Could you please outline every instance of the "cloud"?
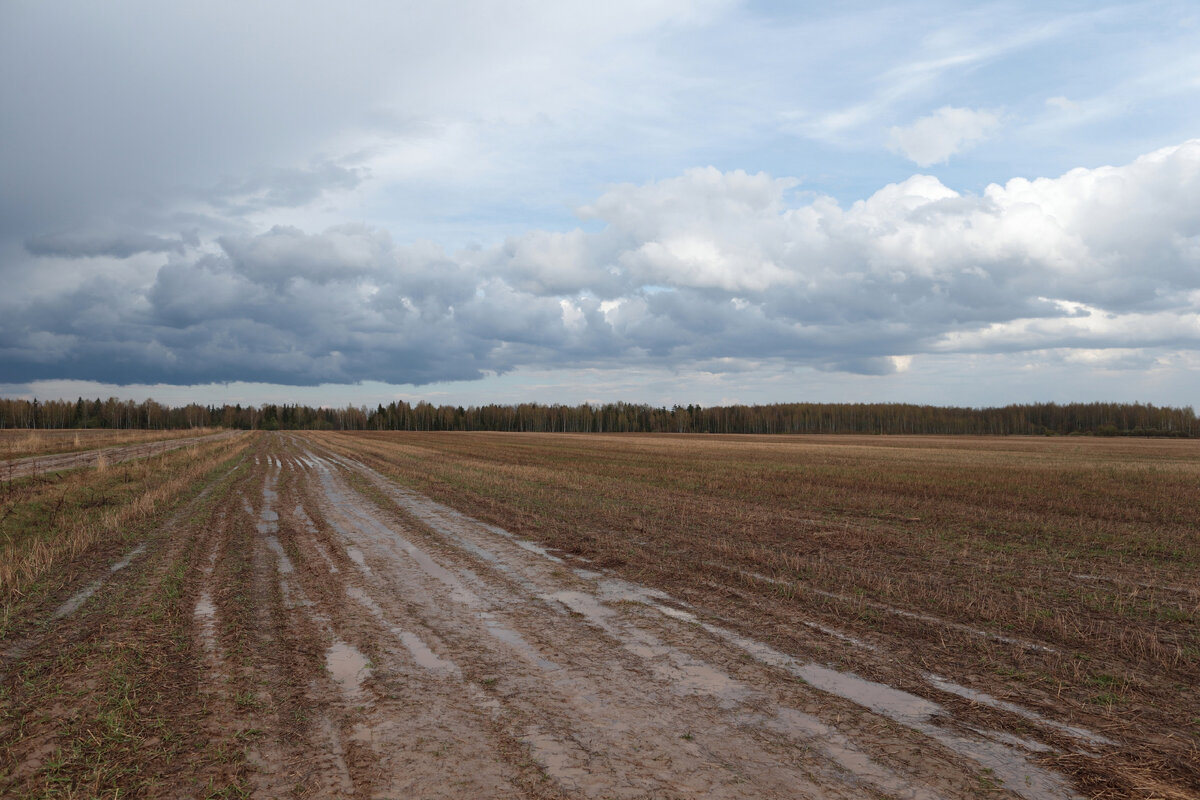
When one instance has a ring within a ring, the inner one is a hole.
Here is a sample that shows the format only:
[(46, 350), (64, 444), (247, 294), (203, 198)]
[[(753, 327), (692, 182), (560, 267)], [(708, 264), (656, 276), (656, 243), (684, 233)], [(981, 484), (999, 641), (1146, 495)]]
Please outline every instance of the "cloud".
[(301, 279), (316, 282), (352, 279), (368, 275), (387, 266), (393, 247), (390, 236), (384, 231), (359, 225), (346, 225), (332, 228), (319, 235), (309, 235), (294, 227), (276, 226), (257, 236), (228, 236), (217, 239), (235, 271), (258, 283), (282, 285), (290, 280)]
[(720, 369), (766, 361), (824, 371), (886, 376), (947, 354), (1079, 351), (1094, 363), (1130, 364), (1128, 357), (1104, 360), (1094, 352), (1148, 348), (1200, 349), (1200, 139), (1152, 152), (1123, 166), (1073, 170), (1057, 178), (1013, 179), (974, 195), (957, 192), (931, 176), (916, 175), (845, 206), (828, 197), (793, 199), (796, 180), (702, 167), (656, 182), (616, 185), (579, 211), (593, 230), (530, 231), (489, 246), (448, 251), (432, 243), (398, 245), (386, 231), (367, 225), (337, 225), (315, 233), (288, 225), (218, 238), (182, 252), (168, 249), (160, 266), (122, 273), (119, 249), (111, 266), (72, 286), (48, 285), (35, 300), (0, 299), (0, 371), (14, 382), (66, 377), (111, 382), (187, 384), (241, 380), (300, 385), (370, 381), (410, 384), (476, 379), (520, 369)]
[(1001, 121), (1000, 115), (993, 111), (945, 106), (926, 116), (918, 119), (909, 125), (892, 127), (889, 132), (889, 148), (923, 167), (945, 162), (953, 155), (964, 151), (986, 139), (1000, 127)]
[(328, 192), (353, 190), (365, 178), (366, 170), (359, 168), (350, 168), (327, 161), (316, 163), (306, 168), (274, 168), (240, 181), (224, 180), (209, 192), (210, 201), (226, 213), (242, 213), (274, 208), (292, 208), (307, 205)]
[(36, 256), (53, 256), (72, 258), (110, 257), (124, 259), (140, 253), (182, 253), (186, 247), (198, 243), (195, 234), (185, 234), (176, 239), (134, 232), (112, 234), (76, 235), (66, 234), (45, 234), (31, 237), (25, 241), (25, 250)]
[(1062, 112), (1071, 113), (1079, 112), (1080, 104), (1064, 96), (1054, 96), (1046, 99), (1045, 104), (1047, 108), (1057, 109)]

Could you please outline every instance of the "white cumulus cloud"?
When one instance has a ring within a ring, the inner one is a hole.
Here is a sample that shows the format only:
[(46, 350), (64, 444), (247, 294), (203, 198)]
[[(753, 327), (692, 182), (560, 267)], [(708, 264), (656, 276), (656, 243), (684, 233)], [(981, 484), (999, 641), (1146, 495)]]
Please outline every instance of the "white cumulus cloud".
[(952, 155), (962, 152), (987, 138), (1001, 126), (1001, 116), (995, 111), (945, 106), (927, 116), (919, 118), (909, 125), (892, 127), (889, 132), (889, 147), (920, 166), (924, 167), (947, 161)]

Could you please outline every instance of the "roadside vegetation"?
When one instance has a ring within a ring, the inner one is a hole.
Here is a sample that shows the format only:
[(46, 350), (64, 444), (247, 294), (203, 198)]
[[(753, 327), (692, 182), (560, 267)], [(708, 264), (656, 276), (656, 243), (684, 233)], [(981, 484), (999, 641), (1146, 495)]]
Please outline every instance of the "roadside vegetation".
[(199, 479), (246, 447), (245, 439), (228, 439), (198, 444), (146, 458), (109, 465), (102, 460), (94, 467), (40, 475), (0, 482), (0, 640), (7, 636), (14, 621), (28, 616), (21, 609), (38, 604), (90, 572), (107, 558), (116, 556), (132, 545), (195, 489)]
[[(1193, 442), (1089, 438), (996, 438), (573, 436), (474, 434), (314, 433), (309, 436), (457, 509), (738, 619), (747, 630), (799, 653), (813, 646), (795, 633), (811, 620), (904, 656), (902, 661), (1064, 720), (1083, 722), (1122, 746), (1094, 779), (1113, 797), (1149, 787), (1149, 796), (1174, 796), (1157, 782), (1168, 775), (1200, 792), (1200, 520), (1200, 505), (1190, 500), (1200, 482), (1200, 449)], [(886, 659), (865, 658), (854, 669), (898, 686), (912, 679)]]
[(188, 437), (201, 436), (218, 433), (220, 429), (214, 428), (170, 430), (76, 429), (59, 430), (39, 429), (0, 429), (0, 461), (25, 457), (92, 450)]
[(0, 642), (6, 673), (0, 689), (0, 791), (6, 797), (118, 797), (171, 794), (202, 797), (245, 796), (240, 776), (245, 768), (244, 731), (226, 721), (227, 734), (203, 736), (207, 710), (195, 701), (198, 674), (187, 580), (197, 558), (194, 536), (183, 532), (206, 529), (225, 505), (252, 437), (221, 439), (122, 464), (25, 478), (3, 485), (0, 497), (0, 583), (4, 601)]

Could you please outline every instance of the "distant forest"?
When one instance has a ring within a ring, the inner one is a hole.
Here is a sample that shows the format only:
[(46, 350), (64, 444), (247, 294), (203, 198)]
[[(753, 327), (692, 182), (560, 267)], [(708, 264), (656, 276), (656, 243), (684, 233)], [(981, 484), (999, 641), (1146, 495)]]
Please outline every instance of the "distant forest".
[(284, 429), (454, 431), (716, 433), (771, 434), (835, 433), (886, 434), (1076, 435), (1200, 437), (1200, 424), (1193, 409), (1122, 403), (1038, 403), (979, 409), (891, 403), (867, 404), (794, 403), (703, 407), (694, 405), (667, 407), (622, 403), (576, 406), (531, 404), (460, 407), (398, 401), (372, 409), (367, 407), (319, 408), (298, 405), (220, 406), (189, 405), (170, 408), (154, 401), (80, 400), (74, 402), (0, 399), (0, 428), (81, 428), (180, 429), (206, 427), (276, 430)]

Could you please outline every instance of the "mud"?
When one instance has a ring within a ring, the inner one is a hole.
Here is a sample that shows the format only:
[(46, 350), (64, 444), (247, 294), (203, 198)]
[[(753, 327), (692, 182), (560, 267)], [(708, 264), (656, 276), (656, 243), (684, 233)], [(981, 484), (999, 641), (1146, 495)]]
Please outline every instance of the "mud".
[[(1106, 744), (1102, 738), (918, 669), (912, 672), (929, 692), (870, 680), (844, 667), (788, 653), (765, 633), (738, 627), (709, 610), (490, 526), (391, 482), (362, 463), (316, 446), (303, 436), (264, 435), (210, 529), (197, 532), (183, 601), (198, 670), (197, 699), (207, 741), (218, 741), (232, 729), (247, 769), (242, 787), (256, 796), (627, 798), (959, 798), (976, 797), (1069, 798), (1079, 795), (1069, 778), (1045, 765), (1061, 759), (1096, 757)], [(888, 659), (875, 644), (816, 622), (800, 629), (847, 654)], [(947, 694), (1022, 721), (1022, 736), (954, 715)], [(131, 573), (140, 563), (134, 552), (121, 569)]]
[[(822, 664), (803, 662), (711, 621), (705, 613), (658, 591), (568, 561), (561, 556), (393, 484), (356, 461), (298, 443), (305, 450), (299, 459), (325, 523), (337, 534), (342, 554), (355, 573), (345, 593), (405, 646), (399, 652), (416, 667), (445, 681), (475, 682), (482, 693), (465, 693), (478, 711), (502, 723), (564, 794), (584, 796), (855, 797), (867, 792), (900, 797), (966, 797), (983, 782), (993, 782), (1012, 795), (1029, 798), (1075, 796), (1069, 780), (1037, 762), (1054, 748), (1038, 740), (957, 722), (941, 703)], [(396, 625), (396, 601), (434, 635), (417, 638), (418, 648), (405, 641), (412, 625)], [(851, 648), (874, 650), (873, 644), (814, 622), (813, 629)], [(996, 709), (1025, 711), (996, 700)], [(1052, 724), (1029, 711), (1022, 718)]]

